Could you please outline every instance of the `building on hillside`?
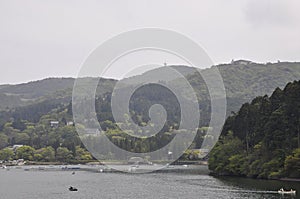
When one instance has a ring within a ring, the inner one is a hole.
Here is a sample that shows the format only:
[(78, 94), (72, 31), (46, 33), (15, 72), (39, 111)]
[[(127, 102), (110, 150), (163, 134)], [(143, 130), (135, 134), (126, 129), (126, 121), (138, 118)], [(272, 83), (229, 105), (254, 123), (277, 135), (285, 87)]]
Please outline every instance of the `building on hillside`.
[(236, 65), (247, 65), (253, 63), (251, 61), (245, 60), (239, 60), (235, 61), (233, 60), (232, 59), (231, 64)]
[(13, 145), (12, 150), (15, 151), (19, 148), (23, 146), (24, 145)]
[(68, 126), (73, 126), (74, 124), (74, 122), (73, 121), (69, 121), (65, 124)]
[(53, 128), (57, 128), (59, 125), (59, 121), (50, 121), (50, 126)]

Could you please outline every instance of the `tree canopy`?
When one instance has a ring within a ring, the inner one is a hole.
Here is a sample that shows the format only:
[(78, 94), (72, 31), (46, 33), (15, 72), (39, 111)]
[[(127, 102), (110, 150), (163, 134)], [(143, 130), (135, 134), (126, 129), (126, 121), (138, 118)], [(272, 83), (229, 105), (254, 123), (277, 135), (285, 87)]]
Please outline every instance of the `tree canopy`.
[(250, 103), (245, 103), (236, 114), (229, 117), (226, 121), (219, 141), (210, 154), (209, 166), (212, 171), (217, 174), (221, 174), (245, 176), (260, 178), (300, 177), (299, 167), (300, 163), (299, 159), (300, 137), (300, 81), (295, 81), (292, 83), (288, 83), (284, 89), (277, 88), (270, 97), (266, 96), (256, 98)]

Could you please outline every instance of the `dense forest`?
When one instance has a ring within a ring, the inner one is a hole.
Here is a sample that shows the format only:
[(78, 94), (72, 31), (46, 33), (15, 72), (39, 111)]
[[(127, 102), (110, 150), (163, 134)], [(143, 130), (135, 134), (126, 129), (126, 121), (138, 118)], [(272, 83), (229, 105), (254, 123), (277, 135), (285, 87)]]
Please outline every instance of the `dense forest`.
[[(48, 79), (17, 85), (0, 85), (0, 159), (6, 160), (23, 157), (25, 159), (40, 161), (60, 161), (64, 160), (68, 162), (93, 159), (87, 151), (78, 136), (73, 123), (71, 97), (74, 78), (48, 78)], [(116, 80), (101, 78), (96, 93), (96, 100), (97, 118), (102, 128), (113, 143), (128, 151), (141, 152), (146, 152), (161, 148), (173, 138), (173, 130), (178, 128), (181, 115), (176, 97), (163, 86), (148, 85), (140, 88), (133, 95), (130, 102), (130, 115), (125, 116), (132, 118), (134, 122), (141, 126), (149, 125), (149, 108), (154, 104), (161, 104), (167, 111), (167, 121), (160, 132), (149, 140), (133, 137), (121, 131), (118, 125), (126, 126), (128, 124), (116, 124), (112, 115), (110, 104), (111, 97)], [(227, 96), (227, 111), (228, 115), (233, 111), (237, 111), (240, 106), (254, 97), (263, 94), (270, 94), (277, 87), (283, 88), (286, 83), (300, 78), (300, 63), (290, 63), (284, 62), (261, 64), (245, 61), (233, 61), (232, 63), (213, 66), (218, 68), (223, 78)], [(200, 148), (207, 129), (210, 117), (210, 99), (203, 79), (193, 68), (184, 66), (171, 66), (185, 77), (197, 94), (201, 116), (196, 136), (191, 148)], [(123, 89), (136, 86), (137, 80), (150, 78), (152, 74), (163, 73), (164, 68), (159, 68), (141, 75), (129, 78), (123, 81)], [(168, 84), (179, 88), (184, 96), (189, 98), (189, 94), (180, 82), (184, 79), (170, 77), (164, 79), (163, 84)], [(193, 159), (198, 156), (191, 150), (184, 153), (183, 158)], [(25, 149), (15, 149), (12, 154), (6, 149), (11, 148), (15, 145), (24, 145)], [(85, 78), (86, 84), (96, 81), (96, 78)], [(108, 158), (113, 154), (102, 154), (103, 158)], [(58, 125), (51, 126), (51, 122), (58, 122)], [(207, 73), (211, 69), (204, 69), (203, 74)], [(249, 141), (249, 151), (252, 146)], [(25, 155), (21, 153), (15, 150), (23, 151)], [(92, 139), (91, 135), (85, 139)], [(142, 134), (147, 132), (138, 132)]]
[(285, 177), (296, 178), (300, 178), (300, 81), (295, 81), (292, 83), (288, 83), (284, 89), (277, 88), (269, 98), (267, 95), (255, 98), (252, 102), (243, 104), (239, 111), (231, 116), (227, 119), (223, 129), (222, 134), (217, 144), (211, 152), (209, 162), (209, 167), (215, 174), (222, 175), (231, 175), (244, 176), (256, 178), (264, 178), (273, 179)]

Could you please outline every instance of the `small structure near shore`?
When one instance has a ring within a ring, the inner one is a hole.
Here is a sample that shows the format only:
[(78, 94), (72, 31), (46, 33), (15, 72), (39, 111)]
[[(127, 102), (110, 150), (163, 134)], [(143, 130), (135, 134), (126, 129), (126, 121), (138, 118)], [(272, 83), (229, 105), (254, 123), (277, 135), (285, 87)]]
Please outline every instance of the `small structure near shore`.
[(128, 160), (128, 164), (132, 164), (136, 165), (143, 164), (150, 164), (150, 162), (140, 157), (132, 157)]

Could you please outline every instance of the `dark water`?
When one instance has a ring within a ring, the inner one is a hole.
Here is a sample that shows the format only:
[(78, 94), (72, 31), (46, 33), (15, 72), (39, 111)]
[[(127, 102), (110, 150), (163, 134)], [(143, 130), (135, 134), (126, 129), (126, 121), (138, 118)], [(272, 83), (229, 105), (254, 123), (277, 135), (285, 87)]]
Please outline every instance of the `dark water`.
[[(296, 182), (288, 182), (270, 181), (235, 178), (216, 178), (203, 174), (187, 174), (165, 173), (136, 174), (114, 173), (96, 173), (84, 171), (77, 171), (73, 176), (71, 171), (24, 171), (24, 169), (11, 169), (7, 171), (3, 169), (0, 172), (0, 199), (50, 199), (54, 198), (63, 199), (83, 199), (87, 198), (90, 199), (99, 198), (104, 199), (108, 198), (117, 199), (131, 198), (129, 199), (178, 198), (186, 198), (190, 199), (195, 198), (210, 198), (214, 199), (219, 198), (248, 198), (252, 199), (261, 198), (269, 199), (286, 198), (300, 198), (299, 196), (281, 196), (276, 192), (279, 188), (283, 187), (287, 189), (293, 188), (300, 192), (300, 183)], [(75, 186), (80, 191), (76, 192), (68, 191), (68, 186)]]

